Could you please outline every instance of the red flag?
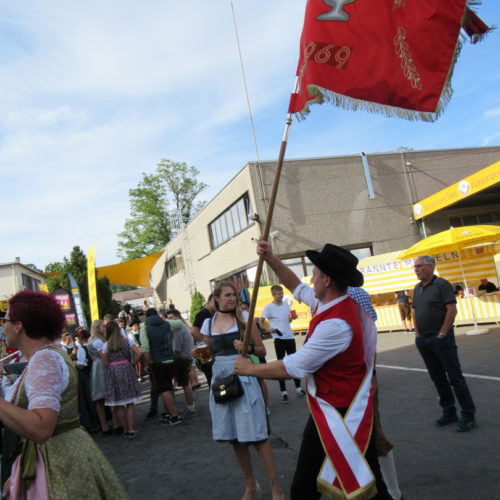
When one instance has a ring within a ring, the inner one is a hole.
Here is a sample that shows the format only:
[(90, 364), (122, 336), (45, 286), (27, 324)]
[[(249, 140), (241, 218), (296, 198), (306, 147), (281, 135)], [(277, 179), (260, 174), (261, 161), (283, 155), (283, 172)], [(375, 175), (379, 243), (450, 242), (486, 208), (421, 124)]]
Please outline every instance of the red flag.
[(300, 48), (300, 56), (297, 71), (297, 87), (291, 98), (289, 111), (303, 115), (307, 114), (311, 103), (320, 103), (324, 100), (332, 101), (337, 105), (352, 109), (362, 108), (411, 119), (435, 120), (451, 96), (450, 78), (459, 46), (459, 36), (466, 6), (466, 0), (427, 0), (423, 1), (395, 0), (376, 1), (370, 0), (308, 0)]

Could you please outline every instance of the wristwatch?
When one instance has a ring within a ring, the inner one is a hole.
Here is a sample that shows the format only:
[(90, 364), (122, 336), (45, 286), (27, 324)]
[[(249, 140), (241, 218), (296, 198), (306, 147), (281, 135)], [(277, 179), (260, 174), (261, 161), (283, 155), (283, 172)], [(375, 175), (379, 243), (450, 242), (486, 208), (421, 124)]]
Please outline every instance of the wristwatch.
[(437, 336), (438, 338), (442, 338), (446, 336), (447, 334), (443, 332), (439, 332)]

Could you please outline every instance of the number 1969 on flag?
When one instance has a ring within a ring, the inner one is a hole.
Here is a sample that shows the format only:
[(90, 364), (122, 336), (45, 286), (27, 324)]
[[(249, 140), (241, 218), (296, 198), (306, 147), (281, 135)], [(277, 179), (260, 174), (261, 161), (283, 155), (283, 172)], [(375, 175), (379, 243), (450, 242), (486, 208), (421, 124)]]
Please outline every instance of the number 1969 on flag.
[(351, 54), (351, 48), (347, 46), (338, 46), (321, 42), (309, 42), (304, 51), (304, 58), (305, 62), (309, 61), (313, 61), (320, 64), (327, 64), (335, 67), (338, 69), (345, 68), (348, 61), (349, 61)]

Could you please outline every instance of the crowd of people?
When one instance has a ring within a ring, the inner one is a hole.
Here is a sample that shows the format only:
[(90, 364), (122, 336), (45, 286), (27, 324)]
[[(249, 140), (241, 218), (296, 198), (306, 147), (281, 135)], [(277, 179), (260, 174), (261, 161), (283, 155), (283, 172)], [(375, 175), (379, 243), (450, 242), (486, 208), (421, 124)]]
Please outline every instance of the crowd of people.
[[(360, 288), (364, 278), (357, 268), (357, 260), (350, 252), (329, 243), (320, 251), (306, 252), (313, 265), (311, 287), (305, 284), (273, 254), (270, 243), (260, 239), (257, 250), (296, 299), (311, 307), (312, 317), (304, 345), (297, 351), (290, 325), (292, 318), (280, 284), (272, 287), (273, 301), (264, 308), (261, 318), (249, 327), (250, 339), (243, 341), (249, 315), (233, 283), (219, 282), (190, 327), (172, 304), (168, 310), (145, 307), (143, 320), (129, 307), (115, 319), (108, 315), (92, 322), (90, 332), (79, 327), (73, 335), (63, 331), (64, 317), (55, 299), (48, 294), (24, 291), (11, 298), (5, 321), (6, 344), (25, 360), (17, 374), (0, 365), (3, 376), (0, 418), (4, 425), (2, 443), (3, 496), (10, 499), (33, 498), (76, 498), (83, 487), (95, 498), (128, 498), (118, 478), (90, 436), (95, 432), (132, 439), (137, 437), (135, 405), (141, 398), (140, 382), (149, 376), (151, 405), (145, 419), (159, 418), (160, 426), (175, 426), (198, 414), (193, 390), (200, 386), (197, 369), (205, 375), (208, 385), (213, 440), (230, 444), (244, 479), (243, 500), (261, 499), (262, 490), (254, 475), (249, 447), (254, 447), (269, 481), (273, 500), (284, 499), (274, 453), (269, 440), (269, 401), (265, 379), (278, 380), (282, 402), (288, 402), (286, 379), (293, 379), (297, 398), (307, 396), (311, 415), (305, 427), (290, 494), (293, 500), (319, 499), (322, 493), (330, 497), (401, 499), (391, 444), (382, 431), (378, 410), (375, 362), (376, 339), (375, 312), (365, 291)], [(435, 262), (429, 255), (416, 258), (414, 269), (418, 280), (411, 305), (417, 346), (438, 392), (442, 414), (434, 423), (439, 428), (455, 422), (457, 432), (468, 432), (476, 426), (474, 403), (459, 364), (453, 329), (457, 303), (451, 284), (434, 275)], [(266, 348), (261, 334), (268, 333), (272, 336), (277, 360), (266, 363)], [(175, 385), (183, 391), (186, 409), (179, 413), (174, 395)], [(83, 470), (77, 465), (91, 455), (93, 465)], [(407, 294), (400, 294), (401, 304), (406, 304)], [(158, 411), (158, 399), (162, 399), (163, 413)], [(458, 417), (456, 400), (463, 410)]]

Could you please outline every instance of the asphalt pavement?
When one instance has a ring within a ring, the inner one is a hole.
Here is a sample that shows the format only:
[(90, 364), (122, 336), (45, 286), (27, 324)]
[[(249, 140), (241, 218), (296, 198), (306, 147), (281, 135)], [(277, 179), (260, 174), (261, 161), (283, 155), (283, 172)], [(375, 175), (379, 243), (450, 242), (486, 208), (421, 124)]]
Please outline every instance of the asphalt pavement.
[[(393, 444), (401, 491), (406, 500), (462, 500), (500, 499), (500, 470), (498, 454), (500, 439), (498, 430), (500, 413), (500, 326), (490, 325), (490, 334), (471, 336), (464, 333), (471, 328), (458, 327), (456, 337), (461, 364), (477, 408), (477, 427), (468, 433), (457, 433), (452, 426), (437, 429), (432, 422), (441, 415), (437, 394), (414, 344), (413, 336), (402, 332), (379, 333), (377, 361), (381, 418), (384, 431)], [(97, 442), (114, 467), (132, 500), (167, 499), (237, 500), (243, 496), (244, 481), (230, 444), (212, 442), (207, 384), (195, 392), (198, 415), (172, 427), (161, 427), (159, 420), (143, 421), (149, 407), (149, 380), (141, 383), (144, 399), (136, 407), (138, 437), (131, 441), (118, 436), (96, 437)], [(282, 486), (288, 497), (304, 425), (309, 414), (306, 399), (296, 397), (293, 381), (286, 382), (290, 399), (288, 404), (281, 403), (278, 381), (267, 381), (270, 399), (271, 442), (275, 453)], [(271, 498), (269, 485), (253, 449), (255, 474), (263, 489), (263, 498)], [(178, 409), (186, 408), (183, 393), (179, 389), (175, 394)], [(266, 340), (269, 361), (274, 358), (273, 342)], [(296, 337), (298, 345), (302, 345), (303, 337)]]

